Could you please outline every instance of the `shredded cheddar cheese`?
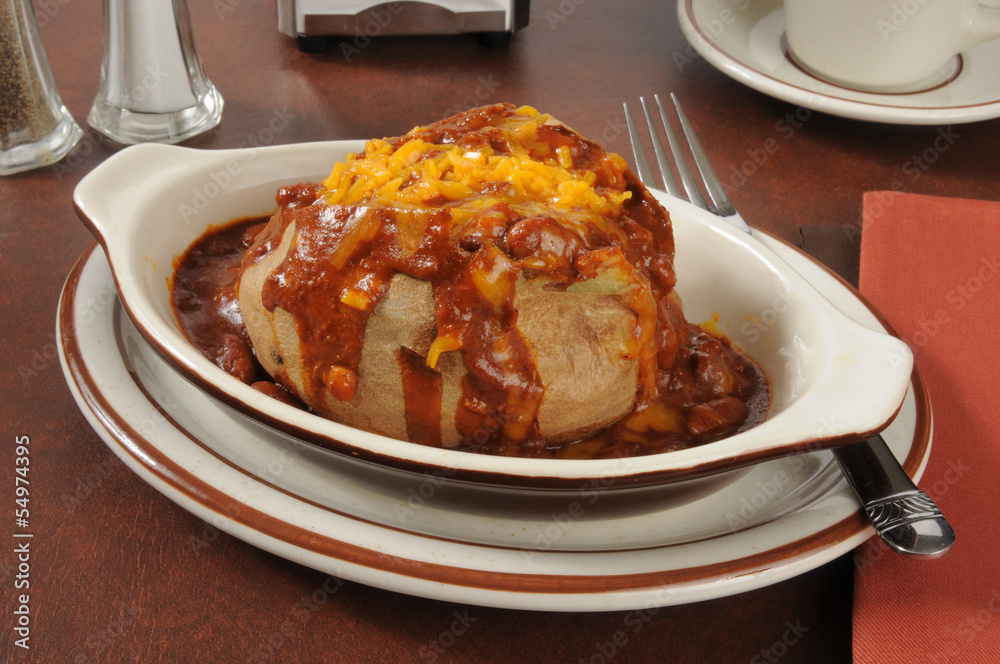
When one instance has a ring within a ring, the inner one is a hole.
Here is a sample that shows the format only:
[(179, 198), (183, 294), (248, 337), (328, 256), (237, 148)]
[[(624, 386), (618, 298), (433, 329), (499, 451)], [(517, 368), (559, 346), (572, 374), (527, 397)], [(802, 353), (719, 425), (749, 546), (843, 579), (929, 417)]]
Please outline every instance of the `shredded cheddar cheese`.
[(438, 336), (432, 343), (427, 355), (426, 362), (427, 366), (433, 369), (436, 368), (437, 363), (441, 353), (459, 350), (462, 347), (461, 342), (453, 337), (443, 336)]
[[(499, 152), (489, 144), (470, 149), (454, 144), (431, 144), (416, 137), (419, 127), (407, 134), (412, 137), (397, 148), (381, 139), (368, 141), (362, 154), (350, 154), (344, 162), (336, 164), (324, 183), (324, 201), (329, 204), (348, 204), (369, 203), (382, 206), (411, 207), (448, 204), (452, 209), (471, 211), (496, 202), (539, 202), (567, 211), (575, 210), (596, 215), (616, 214), (632, 192), (594, 187), (598, 175), (592, 170), (574, 167), (574, 158), (569, 146), (559, 146), (553, 152), (547, 145), (534, 141), (540, 127), (549, 117), (527, 106), (516, 110), (519, 121), (503, 128), (508, 150)], [(621, 157), (609, 153), (606, 158), (615, 163), (602, 165), (619, 173), (627, 167)], [(469, 216), (459, 211), (457, 217)]]

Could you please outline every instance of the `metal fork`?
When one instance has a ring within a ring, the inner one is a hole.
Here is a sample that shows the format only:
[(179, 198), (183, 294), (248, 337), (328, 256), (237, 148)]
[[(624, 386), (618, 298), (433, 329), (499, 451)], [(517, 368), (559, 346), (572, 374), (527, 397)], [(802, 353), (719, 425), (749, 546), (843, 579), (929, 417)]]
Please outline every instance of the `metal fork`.
[[(833, 449), (833, 453), (877, 534), (894, 551), (912, 557), (937, 558), (948, 552), (955, 540), (955, 533), (933, 500), (914, 485), (880, 434), (865, 441)], [(677, 183), (645, 97), (640, 99), (665, 190), (672, 196), (682, 198), (721, 217), (740, 230), (752, 235), (752, 231), (729, 200), (675, 95), (670, 94), (677, 118), (711, 204), (706, 203), (659, 96), (654, 96), (662, 128), (669, 145), (673, 163), (683, 184), (683, 192)], [(657, 185), (627, 102), (624, 107), (639, 177), (648, 187)]]

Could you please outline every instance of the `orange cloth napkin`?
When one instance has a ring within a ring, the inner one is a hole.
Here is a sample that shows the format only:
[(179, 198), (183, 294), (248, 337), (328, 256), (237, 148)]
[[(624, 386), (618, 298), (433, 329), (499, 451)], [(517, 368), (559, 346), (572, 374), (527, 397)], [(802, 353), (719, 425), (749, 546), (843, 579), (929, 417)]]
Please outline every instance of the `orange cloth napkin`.
[(864, 196), (859, 290), (876, 305), (914, 352), (915, 361), (929, 389), (933, 415), (933, 438), (929, 465), (919, 485), (936, 500), (957, 533), (956, 545), (944, 558), (927, 561), (908, 559), (891, 553), (875, 537), (857, 550), (853, 626), (854, 661), (859, 664), (927, 664), (1000, 662), (1000, 388), (1000, 203), (940, 198), (896, 192), (871, 192)]

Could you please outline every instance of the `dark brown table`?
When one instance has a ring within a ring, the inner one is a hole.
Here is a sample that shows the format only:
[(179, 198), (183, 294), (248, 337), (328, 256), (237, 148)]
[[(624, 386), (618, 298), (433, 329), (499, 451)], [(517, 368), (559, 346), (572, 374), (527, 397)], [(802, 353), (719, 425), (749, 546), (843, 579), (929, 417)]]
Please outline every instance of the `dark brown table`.
[[(323, 574), (275, 557), (207, 526), (138, 479), (99, 441), (72, 400), (56, 357), (54, 330), (57, 298), (68, 271), (93, 240), (71, 209), (72, 188), (88, 171), (119, 149), (87, 127), (83, 142), (58, 166), (0, 179), (0, 314), (3, 324), (2, 468), (6, 541), (0, 561), (4, 629), (0, 633), (0, 660), (34, 662), (601, 662), (849, 662), (853, 565), (849, 555), (794, 579), (741, 595), (655, 611), (640, 632), (612, 652), (603, 648), (625, 624), (625, 613), (557, 614), (470, 607), (401, 595), (348, 582), (318, 604), (309, 600), (330, 581)], [(630, 154), (621, 101), (671, 91), (679, 94), (720, 174), (729, 179), (732, 198), (749, 222), (801, 246), (800, 226), (847, 226), (844, 237), (857, 240), (863, 191), (897, 187), (918, 193), (996, 199), (1000, 120), (943, 128), (870, 124), (806, 111), (746, 88), (717, 71), (690, 50), (678, 27), (674, 3), (632, 0), (534, 0), (530, 25), (502, 49), (483, 48), (471, 37), (379, 38), (347, 57), (338, 44), (322, 55), (303, 54), (277, 30), (274, 2), (263, 0), (191, 2), (196, 38), (206, 70), (226, 99), (221, 127), (186, 144), (204, 149), (393, 135), (466, 107), (501, 100), (533, 105), (623, 154)], [(63, 101), (83, 126), (97, 87), (100, 58), (101, 4), (95, 0), (36, 0), (44, 42)], [(12, 552), (15, 440), (21, 435), (31, 438), (31, 650), (14, 647), (17, 559)], [(947, 130), (954, 139), (926, 170), (913, 167), (940, 134)], [(446, 638), (458, 614), (468, 625), (462, 635)], [(800, 630), (793, 646), (780, 645), (793, 626)], [(192, 545), (211, 534), (211, 546)]]

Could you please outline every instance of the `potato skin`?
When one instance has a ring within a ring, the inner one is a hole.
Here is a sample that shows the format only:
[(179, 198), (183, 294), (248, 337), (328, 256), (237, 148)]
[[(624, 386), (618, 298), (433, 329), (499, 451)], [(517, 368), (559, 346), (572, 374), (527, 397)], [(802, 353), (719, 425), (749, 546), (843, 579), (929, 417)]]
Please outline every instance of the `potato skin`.
[[(517, 312), (517, 326), (529, 347), (545, 391), (538, 414), (539, 434), (552, 444), (577, 440), (602, 429), (630, 412), (636, 397), (639, 365), (637, 358), (625, 356), (635, 331), (636, 316), (628, 304), (628, 290), (616, 293), (580, 293), (543, 287), (521, 276), (515, 288), (514, 308)], [(295, 221), (289, 222), (273, 251), (247, 266), (240, 279), (239, 302), (256, 355), (265, 370), (318, 414), (350, 426), (402, 440), (407, 440), (405, 397), (401, 370), (395, 352), (404, 346), (424, 357), (437, 334), (432, 284), (397, 272), (369, 319), (365, 329), (355, 395), (350, 401), (341, 401), (324, 392), (320, 400), (310, 396), (306, 378), (314, 368), (303, 365), (299, 336), (293, 316), (279, 307), (269, 312), (261, 299), (265, 282), (285, 259), (295, 238)], [(454, 448), (463, 442), (454, 422), (466, 371), (460, 351), (442, 353), (435, 368), (442, 375), (441, 446)]]
[(631, 410), (637, 393), (638, 359), (626, 357), (626, 350), (634, 333), (636, 316), (626, 303), (623, 293), (580, 293), (546, 290), (522, 278), (516, 286), (515, 307), (518, 313), (517, 326), (524, 337), (535, 360), (545, 391), (538, 414), (539, 431), (550, 442), (567, 442), (583, 438), (612, 424)]

